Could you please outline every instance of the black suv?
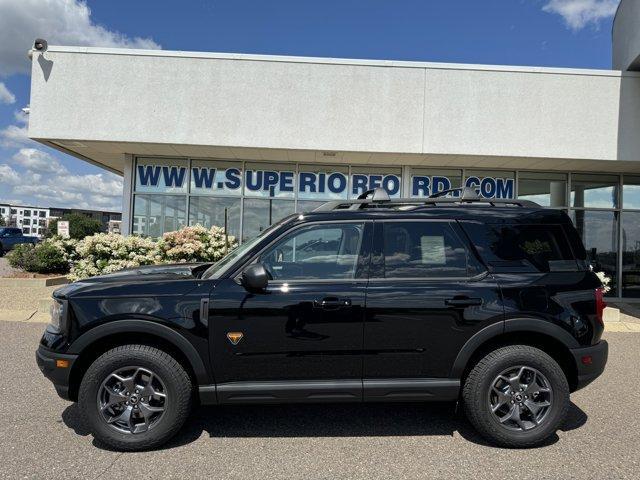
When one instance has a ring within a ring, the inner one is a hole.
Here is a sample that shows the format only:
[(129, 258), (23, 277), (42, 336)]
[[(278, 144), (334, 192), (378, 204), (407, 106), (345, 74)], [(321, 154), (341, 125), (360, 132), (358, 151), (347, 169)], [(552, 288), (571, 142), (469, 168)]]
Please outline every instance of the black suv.
[(37, 363), (62, 397), (78, 402), (94, 437), (119, 450), (153, 449), (180, 430), (193, 404), (231, 404), (301, 402), (459, 401), (472, 424), (488, 439), (500, 446), (523, 447), (538, 445), (555, 432), (567, 414), (570, 393), (590, 383), (603, 372), (609, 349), (604, 340), (602, 285), (587, 263), (585, 250), (567, 214), (521, 200), (484, 200), (466, 188), (447, 197), (390, 200), (383, 190), (376, 190), (357, 200), (329, 202), (312, 212), (290, 216), (239, 247), (215, 264), (186, 264), (143, 267), (76, 282), (55, 291), (51, 320), (37, 350)]

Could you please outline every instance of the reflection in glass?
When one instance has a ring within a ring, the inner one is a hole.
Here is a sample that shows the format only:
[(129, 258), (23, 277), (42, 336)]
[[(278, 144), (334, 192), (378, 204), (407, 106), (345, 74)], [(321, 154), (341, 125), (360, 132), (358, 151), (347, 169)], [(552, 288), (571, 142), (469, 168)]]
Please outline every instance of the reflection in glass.
[(571, 178), (571, 206), (575, 207), (602, 208), (618, 208), (619, 177), (615, 175), (573, 174)]
[(616, 295), (617, 291), (616, 279), (617, 265), (617, 225), (619, 212), (605, 211), (576, 210), (571, 212), (572, 218), (586, 248), (588, 261), (592, 266), (595, 272), (603, 271), (611, 280), (610, 286), (611, 290), (607, 295)]
[(623, 212), (622, 217), (622, 297), (640, 298), (640, 212)]
[(132, 234), (154, 237), (160, 237), (163, 233), (177, 230), (185, 226), (186, 222), (186, 197), (173, 195), (143, 195), (137, 194), (134, 198), (134, 209)]
[(518, 198), (535, 202), (542, 206), (557, 207), (565, 207), (567, 203), (567, 175), (560, 173), (552, 173), (520, 172), (518, 180)]
[(286, 216), (294, 213), (294, 202), (287, 200), (258, 199), (244, 198), (243, 229), (242, 240), (245, 241), (256, 236), (273, 223), (278, 221)]
[(208, 228), (212, 226), (225, 227), (225, 209), (227, 217), (227, 233), (239, 239), (240, 227), (240, 208), (241, 200), (238, 198), (230, 198), (191, 196), (190, 203), (189, 224), (194, 225), (199, 224)]
[(623, 198), (623, 208), (628, 209), (640, 209), (640, 176), (630, 176), (624, 175)]

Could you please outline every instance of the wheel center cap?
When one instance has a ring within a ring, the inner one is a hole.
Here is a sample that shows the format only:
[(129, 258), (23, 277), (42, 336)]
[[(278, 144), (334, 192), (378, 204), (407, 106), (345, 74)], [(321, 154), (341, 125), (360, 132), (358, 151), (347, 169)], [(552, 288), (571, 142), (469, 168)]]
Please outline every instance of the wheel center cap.
[(523, 395), (520, 393), (516, 393), (514, 396), (514, 400), (517, 402), (522, 402), (523, 398)]
[(135, 395), (131, 395), (129, 399), (130, 403), (135, 405), (136, 404), (138, 403), (138, 396), (134, 394)]

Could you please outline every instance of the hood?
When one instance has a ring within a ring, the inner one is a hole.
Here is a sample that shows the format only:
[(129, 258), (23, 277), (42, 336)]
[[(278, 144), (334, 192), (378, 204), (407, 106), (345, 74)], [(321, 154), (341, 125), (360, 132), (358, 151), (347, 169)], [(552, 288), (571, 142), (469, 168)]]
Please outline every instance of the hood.
[(137, 284), (144, 284), (156, 282), (163, 282), (175, 280), (183, 280), (196, 278), (212, 264), (210, 263), (182, 263), (178, 264), (171, 264), (144, 266), (121, 270), (113, 273), (88, 278), (63, 286), (55, 291), (54, 295), (58, 297), (67, 297), (70, 293), (74, 293), (92, 287), (106, 286), (109, 284), (118, 285)]

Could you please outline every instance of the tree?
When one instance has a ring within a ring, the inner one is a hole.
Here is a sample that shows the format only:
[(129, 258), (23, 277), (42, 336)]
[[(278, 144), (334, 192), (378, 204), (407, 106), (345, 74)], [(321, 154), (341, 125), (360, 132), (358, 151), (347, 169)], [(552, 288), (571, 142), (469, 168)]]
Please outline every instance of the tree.
[(70, 238), (80, 240), (86, 237), (103, 231), (102, 223), (85, 215), (74, 213), (72, 214), (64, 215), (59, 219), (52, 219), (50, 222), (45, 236), (49, 237), (57, 235), (57, 222), (60, 220), (69, 221), (69, 232)]

